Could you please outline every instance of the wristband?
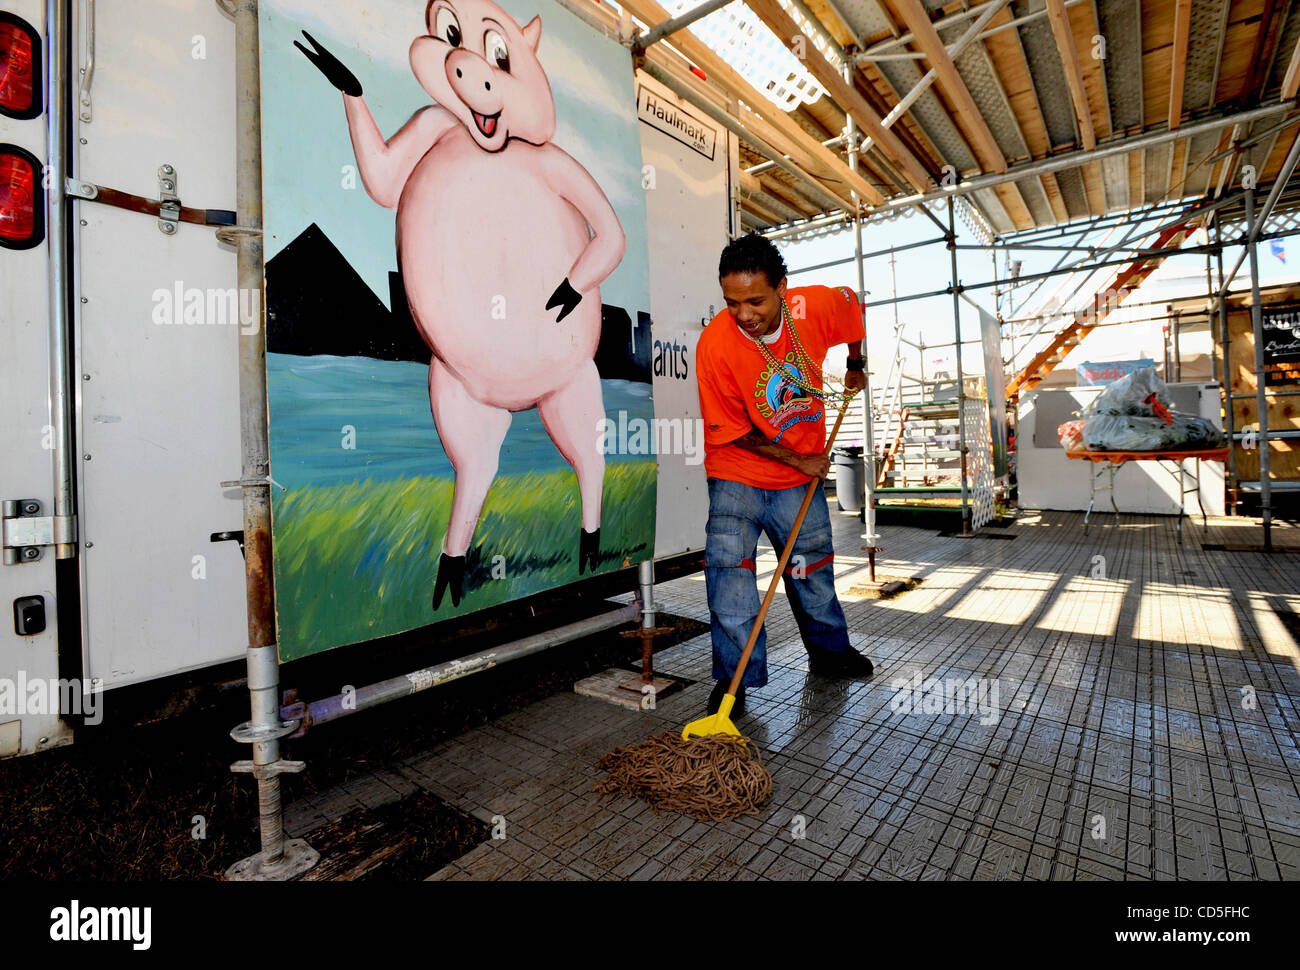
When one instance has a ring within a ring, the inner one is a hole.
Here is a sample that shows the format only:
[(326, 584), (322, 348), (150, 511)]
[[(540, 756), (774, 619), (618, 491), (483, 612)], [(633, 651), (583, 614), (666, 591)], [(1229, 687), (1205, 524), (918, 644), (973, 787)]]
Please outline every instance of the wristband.
[(848, 358), (846, 366), (846, 370), (852, 372), (865, 372), (865, 357), (858, 357), (856, 358)]

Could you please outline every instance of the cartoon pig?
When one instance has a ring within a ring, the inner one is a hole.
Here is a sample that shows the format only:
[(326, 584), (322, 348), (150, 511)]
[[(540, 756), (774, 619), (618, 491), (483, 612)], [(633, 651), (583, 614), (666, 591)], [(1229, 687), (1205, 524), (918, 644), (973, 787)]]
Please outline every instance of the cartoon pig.
[(605, 462), (598, 432), (604, 409), (595, 356), (601, 329), (600, 283), (617, 267), (625, 250), (625, 236), (613, 208), (588, 171), (552, 141), (556, 123), (554, 101), (537, 53), (542, 24), (537, 16), (522, 28), (492, 0), (432, 0), (425, 10), (427, 32), (413, 41), (408, 57), (416, 79), (436, 103), (422, 108), (386, 142), (364, 101), (357, 77), (304, 31), (314, 50), (296, 45), (341, 92), (362, 184), (377, 204), (396, 209), (396, 250), (413, 319), (432, 353), (429, 377), (430, 402), (438, 433), (455, 473), (452, 507), (431, 601), (436, 611), (446, 591), (459, 605), (469, 548), (513, 413), (536, 407), (552, 440), (577, 474), (582, 510), (578, 570), (597, 565)]

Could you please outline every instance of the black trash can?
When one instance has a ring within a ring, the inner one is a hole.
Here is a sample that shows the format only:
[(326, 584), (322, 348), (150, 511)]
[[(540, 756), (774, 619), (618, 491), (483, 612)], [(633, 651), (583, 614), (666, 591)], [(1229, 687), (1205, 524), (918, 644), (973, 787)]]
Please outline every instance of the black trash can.
[(837, 447), (832, 450), (832, 461), (835, 471), (837, 504), (842, 511), (851, 512), (859, 512), (865, 504), (865, 470), (863, 460), (863, 448), (859, 446)]

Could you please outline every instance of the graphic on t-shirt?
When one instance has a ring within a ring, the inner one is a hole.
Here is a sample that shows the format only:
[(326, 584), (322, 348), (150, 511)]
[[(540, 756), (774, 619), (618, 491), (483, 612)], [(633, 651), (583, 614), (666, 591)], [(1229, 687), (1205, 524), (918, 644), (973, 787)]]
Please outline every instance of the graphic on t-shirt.
[(790, 351), (778, 372), (769, 367), (761, 372), (755, 384), (756, 407), (766, 420), (779, 431), (773, 441), (779, 441), (785, 430), (795, 424), (819, 420), (822, 410), (819, 401), (807, 392), (798, 382), (809, 383), (795, 362), (795, 354)]

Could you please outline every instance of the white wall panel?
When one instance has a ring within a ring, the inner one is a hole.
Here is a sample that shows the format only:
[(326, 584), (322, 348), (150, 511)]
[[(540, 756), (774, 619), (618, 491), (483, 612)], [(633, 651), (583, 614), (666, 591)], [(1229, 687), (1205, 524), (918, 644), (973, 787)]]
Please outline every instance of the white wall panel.
[[(704, 324), (723, 307), (717, 272), (718, 259), (729, 238), (729, 166), (732, 153), (730, 134), (643, 72), (636, 73), (643, 159), (646, 166), (646, 199), (649, 236), (651, 307), (656, 358), (677, 361), (676, 372), (656, 365), (654, 383), (656, 420), (690, 422), (690, 437), (678, 440), (691, 442), (697, 453), (689, 455), (683, 446), (660, 455), (655, 556), (659, 558), (702, 549), (708, 502), (699, 436), (702, 432), (695, 372), (695, 345)], [(656, 106), (665, 107), (689, 130), (685, 133), (670, 120), (647, 118)], [(689, 133), (691, 128), (708, 129), (702, 140)]]

